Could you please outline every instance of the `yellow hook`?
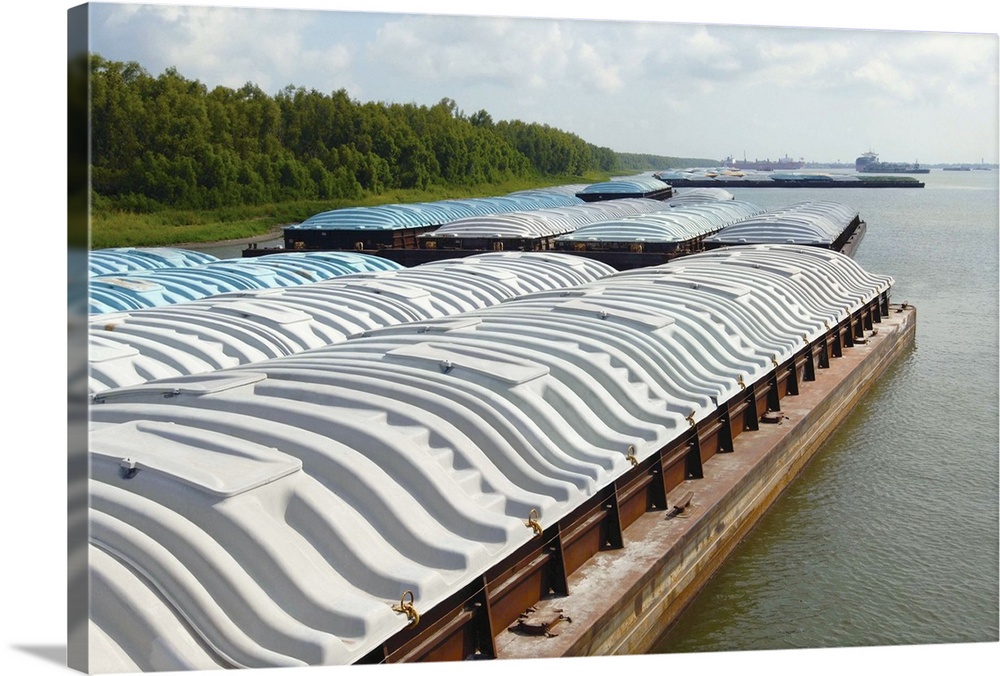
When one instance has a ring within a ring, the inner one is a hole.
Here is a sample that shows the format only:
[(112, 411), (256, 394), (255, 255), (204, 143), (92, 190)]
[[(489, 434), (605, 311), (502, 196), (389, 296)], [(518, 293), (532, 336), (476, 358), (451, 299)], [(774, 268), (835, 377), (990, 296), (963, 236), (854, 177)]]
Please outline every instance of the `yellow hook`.
[(538, 521), (539, 515), (538, 511), (533, 508), (529, 514), (528, 520), (525, 525), (534, 531), (534, 536), (538, 537), (543, 534), (543, 530)]
[[(414, 595), (412, 591), (408, 590), (403, 593), (400, 602), (400, 604), (392, 607), (395, 612), (405, 613), (411, 626), (416, 626), (419, 622), (420, 618), (419, 614), (413, 604), (414, 600)], [(411, 600), (406, 601), (407, 594)]]

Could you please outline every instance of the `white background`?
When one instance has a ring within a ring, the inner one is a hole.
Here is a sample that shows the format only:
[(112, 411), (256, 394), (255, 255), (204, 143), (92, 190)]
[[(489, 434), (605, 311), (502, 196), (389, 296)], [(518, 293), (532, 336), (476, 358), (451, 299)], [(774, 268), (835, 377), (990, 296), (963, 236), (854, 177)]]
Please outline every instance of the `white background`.
[[(64, 673), (66, 637), (66, 347), (63, 318), (65, 304), (66, 68), (67, 10), (77, 3), (48, 0), (23, 0), (7, 6), (3, 23), (2, 136), (2, 219), (7, 232), (1, 288), (7, 319), (3, 324), (2, 419), (5, 427), (0, 446), (2, 456), (3, 542), (0, 605), (3, 614), (2, 675)], [(540, 674), (568, 668), (586, 673), (619, 669), (713, 674), (722, 671), (788, 673), (806, 670), (812, 673), (991, 673), (998, 663), (999, 643), (975, 645), (700, 655), (644, 656), (552, 661), (502, 662), (425, 666), (311, 668), (307, 673), (397, 673), (404, 674), (497, 673)], [(635, 2), (601, 3), (508, 0), (488, 7), (489, 14), (607, 19), (693, 21), (773, 25), (932, 30), (997, 33), (996, 11), (974, 0), (911, 4), (850, 1), (825, 3), (716, 1), (709, 3)], [(186, 4), (445, 13), (482, 13), (482, 4), (438, 1), (296, 2), (192, 2)], [(275, 668), (258, 673), (289, 673)]]

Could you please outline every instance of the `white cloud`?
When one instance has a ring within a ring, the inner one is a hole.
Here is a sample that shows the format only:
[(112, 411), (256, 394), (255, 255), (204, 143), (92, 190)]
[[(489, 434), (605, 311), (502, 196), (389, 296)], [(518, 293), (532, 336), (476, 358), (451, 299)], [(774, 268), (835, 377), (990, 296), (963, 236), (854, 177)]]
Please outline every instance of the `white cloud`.
[(236, 88), (250, 81), (271, 93), (289, 84), (300, 84), (303, 73), (312, 70), (334, 74), (350, 70), (353, 56), (345, 46), (334, 43), (319, 49), (307, 47), (302, 35), (310, 26), (315, 14), (292, 11), (260, 9), (248, 10), (233, 8), (156, 5), (142, 6), (125, 6), (126, 10), (110, 14), (107, 27), (128, 37), (139, 37), (143, 53), (153, 55), (159, 67), (154, 67), (154, 74), (167, 67), (175, 67), (184, 77), (201, 80), (210, 86), (221, 85)]
[(716, 35), (711, 34), (707, 26), (696, 26), (693, 30), (682, 42), (684, 50), (691, 53), (700, 55), (708, 60), (720, 57), (728, 60), (731, 55), (731, 45)]
[(897, 101), (909, 102), (915, 98), (916, 91), (908, 79), (892, 62), (885, 54), (877, 58), (873, 58), (853, 71), (852, 75), (855, 80), (868, 86), (868, 92), (881, 94), (876, 98), (882, 103), (888, 103), (886, 95)]
[(609, 62), (592, 44), (580, 43), (577, 47), (572, 59), (582, 71), (590, 74), (590, 83), (595, 86), (602, 92), (613, 93), (622, 89), (624, 85), (620, 67)]
[(508, 18), (452, 15), (384, 14), (173, 6), (105, 5), (94, 5), (95, 16), (105, 16), (95, 50), (109, 49), (113, 60), (136, 60), (154, 75), (171, 65), (187, 78), (235, 87), (251, 81), (272, 94), (289, 84), (327, 92), (344, 87), (357, 99), (432, 104), (447, 96), (465, 110), (486, 109), (496, 119), (518, 119), (549, 124), (577, 133), (593, 143), (639, 152), (719, 156), (731, 151), (764, 154), (784, 151), (812, 158), (836, 158), (859, 152), (854, 145), (880, 144), (889, 132), (929, 149), (902, 153), (943, 162), (960, 135), (988, 149), (996, 146), (997, 35), (965, 35), (876, 30), (804, 29), (628, 21)]
[(370, 58), (393, 69), (398, 75), (427, 82), (447, 82), (457, 87), (469, 84), (488, 83), (511, 87), (528, 85), (537, 87), (552, 82), (554, 76), (563, 74), (568, 60), (566, 49), (567, 41), (560, 26), (546, 21), (519, 21), (504, 19), (437, 17), (405, 17), (387, 23), (378, 33), (369, 50)]

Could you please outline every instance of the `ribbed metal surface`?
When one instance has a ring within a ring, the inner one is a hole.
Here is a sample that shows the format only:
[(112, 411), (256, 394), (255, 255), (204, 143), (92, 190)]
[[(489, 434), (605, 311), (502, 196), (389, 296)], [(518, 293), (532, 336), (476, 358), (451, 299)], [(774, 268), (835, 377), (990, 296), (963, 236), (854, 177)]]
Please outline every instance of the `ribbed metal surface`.
[(459, 220), (442, 226), (431, 232), (420, 235), (420, 240), (458, 238), (535, 238), (559, 235), (573, 231), (584, 225), (611, 218), (663, 211), (670, 209), (661, 201), (643, 198), (624, 198), (615, 200), (548, 209), (541, 209), (503, 214), (496, 214)]
[(133, 271), (196, 266), (218, 260), (216, 256), (210, 254), (177, 248), (158, 247), (142, 248), (125, 247), (121, 248), (98, 249), (88, 253), (89, 276), (127, 273)]
[(615, 272), (603, 263), (564, 254), (548, 253), (490, 253), (391, 271), (340, 277), (313, 284), (272, 290), (225, 294), (177, 305), (92, 316), (89, 327), (90, 393), (137, 384), (162, 378), (207, 372), (241, 364), (253, 363), (343, 341), (346, 337), (371, 329), (406, 322), (448, 316), (493, 305), (520, 295), (580, 285)]
[(89, 281), (89, 313), (98, 314), (164, 306), (232, 292), (295, 286), (355, 273), (400, 269), (400, 264), (381, 257), (351, 252), (289, 252), (278, 254), (271, 254), (250, 259), (218, 259), (197, 265), (136, 271), (123, 274), (93, 276)]
[(670, 198), (666, 200), (667, 204), (672, 207), (679, 206), (686, 206), (697, 203), (734, 200), (735, 198), (733, 194), (726, 190), (721, 188), (692, 188), (686, 189), (675, 190)]
[(582, 199), (594, 195), (614, 195), (619, 194), (632, 196), (658, 194), (663, 192), (670, 187), (662, 181), (651, 176), (638, 176), (618, 178), (589, 185), (577, 193)]
[(303, 283), (322, 281), (344, 275), (400, 269), (399, 264), (381, 257), (352, 252), (336, 251), (314, 252), (287, 252), (263, 255), (248, 259), (243, 258), (227, 259), (212, 263), (208, 269), (254, 267), (263, 267), (290, 273), (302, 278)]
[(732, 395), (807, 338), (823, 335), (825, 324), (889, 289), (891, 278), (868, 274), (846, 256), (816, 249), (774, 246), (730, 249), (688, 257), (664, 266), (605, 277), (574, 289), (529, 296), (463, 315), (384, 329), (344, 343), (244, 367), (101, 393), (92, 404), (90, 535), (95, 662), (141, 669), (181, 669), (193, 664), (259, 666), (353, 663), (407, 626), (407, 617), (393, 609), (408, 591), (424, 613), (533, 538), (525, 520), (534, 509), (547, 528), (632, 467), (625, 455), (632, 449), (640, 462), (715, 408), (715, 402)]
[(571, 233), (558, 237), (555, 243), (594, 242), (683, 242), (714, 233), (732, 224), (765, 213), (762, 208), (748, 202), (734, 201), (692, 203), (685, 206), (675, 206), (669, 210), (583, 225)]
[(463, 218), (494, 213), (557, 207), (578, 204), (582, 201), (568, 190), (554, 188), (515, 192), (505, 196), (407, 204), (397, 204), (339, 209), (315, 214), (299, 224), (287, 226), (284, 231), (323, 229), (330, 230), (390, 230), (439, 225)]
[(842, 204), (834, 202), (819, 201), (797, 203), (735, 224), (705, 239), (705, 244), (750, 244), (781, 243), (826, 246), (832, 245), (859, 216), (858, 212)]

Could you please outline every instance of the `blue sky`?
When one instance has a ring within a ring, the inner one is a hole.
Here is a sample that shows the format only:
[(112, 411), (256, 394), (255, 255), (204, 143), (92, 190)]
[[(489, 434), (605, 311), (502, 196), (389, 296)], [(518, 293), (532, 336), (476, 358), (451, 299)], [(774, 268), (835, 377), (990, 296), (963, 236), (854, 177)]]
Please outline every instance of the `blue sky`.
[[(238, 3), (92, 4), (91, 50), (113, 60), (138, 62), (155, 76), (170, 66), (210, 87), (255, 83), (270, 95), (289, 85), (328, 93), (344, 87), (355, 100), (433, 104), (447, 96), (468, 114), (484, 108), (497, 120), (512, 119), (549, 124), (615, 150), (679, 156), (773, 158), (786, 154), (814, 161), (850, 161), (869, 148), (891, 161), (950, 162), (997, 161), (998, 40), (988, 16), (962, 15), (962, 2), (948, 4), (949, 14), (882, 15), (850, 0), (827, 18), (784, 3), (711, 3), (711, 10), (676, 7), (676, 3), (636, 3), (620, 6), (557, 2), (507, 2), (487, 18), (456, 2), (249, 2)], [(738, 25), (741, 20), (773, 25)]]

